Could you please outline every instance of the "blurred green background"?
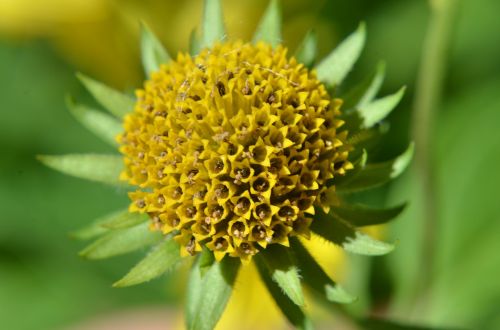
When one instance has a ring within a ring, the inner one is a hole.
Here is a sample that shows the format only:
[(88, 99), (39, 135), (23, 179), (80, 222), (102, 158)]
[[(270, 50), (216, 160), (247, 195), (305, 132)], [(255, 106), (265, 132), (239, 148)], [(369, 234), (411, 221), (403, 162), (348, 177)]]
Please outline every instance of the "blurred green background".
[[(127, 205), (127, 200), (114, 189), (63, 176), (44, 167), (35, 160), (35, 155), (80, 152), (109, 152), (113, 151), (80, 126), (70, 115), (64, 105), (64, 95), (71, 94), (81, 100), (92, 102), (74, 77), (74, 71), (82, 71), (117, 87), (130, 90), (141, 83), (142, 77), (138, 55), (138, 20), (143, 19), (157, 32), (170, 51), (186, 50), (190, 32), (198, 23), (202, 7), (202, 1), (138, 0), (47, 0), (0, 0), (0, 274), (0, 329), (54, 329), (65, 328), (99, 315), (139, 306), (165, 306), (179, 300), (183, 287), (175, 276), (169, 275), (167, 280), (125, 289), (114, 289), (110, 286), (138, 259), (135, 255), (99, 262), (87, 262), (76, 256), (83, 243), (71, 240), (67, 234), (103, 214)], [(365, 270), (364, 276), (350, 284), (361, 298), (352, 309), (359, 315), (376, 315), (419, 324), (459, 328), (500, 329), (500, 256), (500, 207), (497, 201), (500, 184), (500, 32), (500, 2), (496, 0), (461, 0), (453, 30), (451, 46), (446, 59), (446, 73), (441, 105), (437, 113), (432, 148), (437, 217), (432, 229), (436, 233), (432, 256), (422, 255), (425, 246), (421, 180), (413, 167), (393, 184), (364, 197), (368, 202), (391, 205), (409, 199), (410, 207), (386, 231), (389, 240), (399, 240), (397, 250), (387, 257), (350, 261), (353, 274)], [(410, 139), (410, 122), (423, 43), (430, 17), (429, 2), (422, 0), (283, 1), (284, 41), (292, 50), (311, 26), (317, 30), (320, 38), (320, 55), (324, 55), (363, 20), (368, 28), (367, 46), (349, 81), (356, 81), (371, 72), (379, 60), (385, 60), (388, 72), (381, 94), (391, 93), (403, 85), (409, 87), (403, 103), (390, 117), (391, 131), (385, 139), (386, 148), (375, 157), (387, 160), (402, 150)], [(267, 4), (265, 0), (223, 1), (230, 38), (249, 38)], [(432, 268), (422, 267), (422, 259), (432, 257)], [(421, 279), (426, 275), (430, 280), (422, 287)]]

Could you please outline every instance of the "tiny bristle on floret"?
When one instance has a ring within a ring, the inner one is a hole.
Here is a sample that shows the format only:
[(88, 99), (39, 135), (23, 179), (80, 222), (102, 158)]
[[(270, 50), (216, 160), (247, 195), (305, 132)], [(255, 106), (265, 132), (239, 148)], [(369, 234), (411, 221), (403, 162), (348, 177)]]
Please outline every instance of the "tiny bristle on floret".
[(275, 47), (265, 43), (225, 42), (203, 50), (196, 56), (180, 53), (176, 60), (161, 66), (136, 94), (138, 99), (134, 112), (126, 116), (124, 123), (125, 131), (119, 138), (126, 165), (122, 178), (138, 188), (130, 194), (132, 202), (129, 210), (148, 214), (152, 220), (152, 227), (165, 233), (177, 231), (176, 239), (183, 247), (183, 254), (195, 254), (204, 246), (213, 251), (218, 260), (227, 255), (247, 260), (271, 243), (288, 244), (288, 237), (294, 235), (309, 236), (309, 227), (315, 207), (326, 207), (321, 197), (327, 189), (327, 181), (351, 168), (352, 164), (347, 160), (350, 147), (346, 142), (347, 131), (342, 128), (343, 123), (339, 118), (341, 101), (330, 97), (325, 87), (312, 72), (293, 58), (287, 58), (287, 49), (281, 46)]

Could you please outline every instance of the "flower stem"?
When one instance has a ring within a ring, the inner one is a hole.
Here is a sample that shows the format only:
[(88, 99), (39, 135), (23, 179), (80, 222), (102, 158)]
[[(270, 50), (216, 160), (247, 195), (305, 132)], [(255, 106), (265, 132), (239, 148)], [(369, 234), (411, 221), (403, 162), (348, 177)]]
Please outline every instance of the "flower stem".
[(440, 104), (446, 68), (446, 62), (453, 29), (454, 22), (459, 0), (430, 0), (431, 14), (424, 43), (416, 91), (414, 108), (412, 133), (416, 144), (415, 160), (418, 174), (423, 186), (424, 215), (423, 248), (422, 259), (420, 263), (421, 276), (420, 291), (428, 288), (433, 274), (434, 266), (434, 257), (438, 224), (437, 208), (438, 203), (436, 193), (434, 175), (434, 161), (432, 156), (434, 140), (434, 121), (435, 113)]

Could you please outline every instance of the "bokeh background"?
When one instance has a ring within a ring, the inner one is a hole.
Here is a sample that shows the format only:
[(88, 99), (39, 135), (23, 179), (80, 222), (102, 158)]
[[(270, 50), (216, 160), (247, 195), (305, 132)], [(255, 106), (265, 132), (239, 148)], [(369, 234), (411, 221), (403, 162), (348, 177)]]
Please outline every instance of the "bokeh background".
[[(93, 102), (75, 79), (74, 72), (81, 71), (122, 89), (133, 90), (144, 79), (140, 66), (138, 40), (140, 19), (146, 21), (160, 37), (171, 53), (187, 49), (189, 35), (201, 18), (202, 0), (0, 0), (0, 329), (67, 329), (106, 315), (139, 309), (159, 311), (158, 315), (176, 315), (183, 288), (182, 281), (173, 274), (148, 284), (125, 289), (113, 289), (110, 284), (123, 275), (140, 255), (132, 255), (99, 262), (87, 262), (76, 256), (83, 243), (70, 239), (68, 233), (103, 214), (127, 205), (127, 200), (114, 189), (63, 176), (44, 167), (35, 160), (35, 155), (80, 152), (108, 152), (113, 151), (84, 129), (71, 117), (64, 104), (65, 95), (70, 94), (83, 101)], [(446, 72), (441, 102), (437, 112), (432, 145), (436, 216), (431, 229), (434, 234), (433, 251), (427, 251), (421, 177), (413, 167), (391, 185), (364, 196), (364, 200), (375, 205), (392, 205), (408, 199), (411, 203), (402, 216), (383, 230), (388, 240), (398, 240), (397, 250), (384, 258), (349, 258), (344, 267), (344, 284), (361, 298), (350, 309), (356, 316), (376, 315), (418, 324), (457, 328), (500, 329), (500, 207), (498, 201), (500, 182), (500, 3), (496, 0), (460, 0), (445, 65)], [(363, 20), (368, 28), (367, 46), (348, 84), (370, 73), (380, 60), (385, 60), (388, 72), (381, 94), (392, 93), (402, 85), (408, 85), (408, 91), (401, 106), (390, 116), (391, 131), (385, 139), (385, 148), (376, 155), (377, 159), (388, 159), (402, 151), (411, 138), (410, 123), (424, 40), (430, 19), (429, 1), (420, 0), (308, 0), (283, 0), (284, 42), (293, 49), (307, 30), (313, 26), (319, 34), (320, 55), (324, 55)], [(229, 38), (249, 38), (267, 4), (266, 0), (223, 1)]]

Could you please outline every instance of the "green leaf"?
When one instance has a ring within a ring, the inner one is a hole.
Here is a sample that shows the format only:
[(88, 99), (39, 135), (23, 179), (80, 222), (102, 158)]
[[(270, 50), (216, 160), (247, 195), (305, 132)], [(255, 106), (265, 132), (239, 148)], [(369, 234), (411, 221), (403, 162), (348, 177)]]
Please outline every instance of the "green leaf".
[(112, 114), (119, 118), (123, 117), (134, 109), (135, 103), (135, 98), (120, 92), (97, 81), (81, 73), (77, 73), (77, 77), (98, 102)]
[(365, 23), (361, 23), (356, 31), (349, 36), (325, 58), (316, 66), (317, 74), (319, 80), (332, 87), (340, 85), (351, 69), (359, 57), (365, 43), (366, 33)]
[(113, 284), (114, 287), (123, 287), (130, 286), (146, 282), (156, 278), (160, 276), (178, 264), (178, 262), (182, 260), (179, 249), (179, 244), (170, 237), (168, 237), (152, 249), (150, 253), (135, 266), (120, 280)]
[(119, 179), (120, 174), (124, 166), (122, 157), (113, 155), (91, 154), (69, 154), (67, 155), (56, 156), (40, 155), (37, 157), (42, 163), (51, 168), (66, 174), (80, 178), (115, 185), (124, 185)]
[(200, 268), (200, 255), (192, 267), (188, 282), (186, 312), (186, 321), (188, 330), (210, 330), (214, 328), (222, 314), (230, 297), (240, 265), (239, 259), (230, 257), (226, 257), (219, 262), (214, 262), (210, 267), (202, 276), (202, 272)]
[(362, 107), (370, 102), (375, 98), (381, 87), (385, 77), (385, 67), (386, 67), (384, 62), (380, 62), (377, 66), (375, 72), (362, 82), (354, 87), (341, 98), (344, 100), (343, 107), (345, 109), (349, 109), (358, 108)]
[(128, 228), (144, 222), (148, 220), (148, 216), (143, 214), (135, 213), (131, 213), (126, 209), (111, 213), (97, 219), (89, 225), (79, 230), (70, 234), (71, 237), (76, 239), (85, 240), (98, 236), (112, 229)]
[(278, 46), (282, 40), (281, 31), (282, 27), (280, 6), (278, 0), (271, 0), (258, 26), (253, 38), (253, 42), (256, 43), (260, 41), (263, 41), (270, 44), (274, 47)]
[(169, 62), (171, 58), (167, 51), (154, 33), (150, 29), (144, 22), (141, 27), (141, 56), (142, 62), (145, 72), (149, 76), (151, 76), (151, 73), (159, 70), (161, 65)]
[(337, 206), (331, 206), (331, 212), (350, 223), (355, 227), (369, 226), (374, 225), (383, 224), (397, 217), (406, 207), (406, 203), (405, 203), (395, 207), (384, 209), (376, 209), (368, 207), (364, 205), (354, 204), (355, 205), (344, 204)]
[(121, 133), (123, 130), (121, 123), (111, 116), (105, 113), (98, 111), (87, 106), (75, 103), (71, 97), (68, 97), (66, 102), (69, 109), (73, 116), (86, 128), (104, 141), (113, 146), (117, 146), (118, 144), (116, 140), (117, 135)]
[(134, 212), (129, 212), (128, 209), (115, 213), (115, 217), (110, 217), (104, 222), (100, 225), (109, 229), (120, 229), (132, 227), (139, 224), (143, 223), (149, 220), (149, 217), (145, 214)]
[(395, 93), (368, 103), (359, 108), (357, 111), (359, 113), (362, 120), (362, 127), (370, 127), (374, 125), (383, 119), (398, 105), (402, 98), (407, 87), (403, 87)]
[(355, 176), (344, 184), (337, 187), (337, 191), (345, 193), (350, 193), (360, 191), (377, 187), (399, 176), (404, 171), (411, 161), (414, 151), (414, 145), (412, 142), (405, 152), (394, 159), (386, 162), (369, 164)]
[(296, 262), (290, 252), (290, 249), (281, 245), (275, 244), (270, 246), (269, 246), (255, 257), (257, 259), (262, 259), (263, 264), (265, 265), (270, 275), (283, 291), (297, 306), (304, 306), (304, 298)]
[(352, 162), (354, 168), (348, 171), (345, 175), (341, 176), (339, 175), (328, 181), (328, 187), (333, 185), (337, 188), (347, 184), (355, 177), (365, 168), (368, 156), (366, 150), (362, 149), (361, 153), (357, 159)]
[(201, 48), (201, 41), (198, 35), (197, 34), (197, 30), (195, 29), (193, 29), (190, 34), (189, 41), (189, 51), (192, 56), (194, 56), (198, 54), (200, 52)]
[(306, 35), (300, 45), (297, 49), (295, 53), (296, 58), (299, 63), (303, 63), (307, 67), (312, 66), (316, 58), (317, 54), (317, 37), (316, 33), (311, 29)]
[(111, 231), (107, 234), (97, 240), (80, 252), (80, 256), (90, 259), (103, 259), (128, 253), (149, 245), (156, 243), (162, 238), (162, 234), (159, 231), (153, 232), (149, 229), (149, 223), (145, 223), (130, 228), (120, 229)]
[(291, 240), (291, 246), (294, 252), (301, 270), (304, 283), (319, 295), (325, 298), (329, 301), (339, 303), (350, 303), (355, 302), (356, 298), (347, 293), (342, 287), (334, 282), (324, 271), (321, 267), (314, 259), (307, 250), (296, 237)]
[(320, 236), (342, 247), (347, 251), (356, 254), (377, 256), (386, 254), (390, 252), (394, 249), (394, 245), (376, 240), (367, 235), (355, 230), (354, 227), (345, 221), (331, 214), (325, 214), (320, 210), (318, 210), (314, 220), (311, 225), (311, 230)]
[(282, 312), (286, 317), (291, 324), (298, 329), (307, 330), (312, 330), (313, 328), (312, 322), (310, 320), (304, 313), (302, 309), (290, 300), (288, 296), (284, 294), (280, 287), (273, 280), (269, 274), (268, 270), (265, 264), (260, 260), (256, 257), (255, 262), (261, 278), (266, 286), (269, 292)]
[(226, 34), (224, 26), (224, 20), (221, 7), (220, 0), (205, 0), (204, 5), (204, 9), (202, 25), (202, 33), (201, 48), (210, 47), (216, 42), (221, 41), (226, 37)]

